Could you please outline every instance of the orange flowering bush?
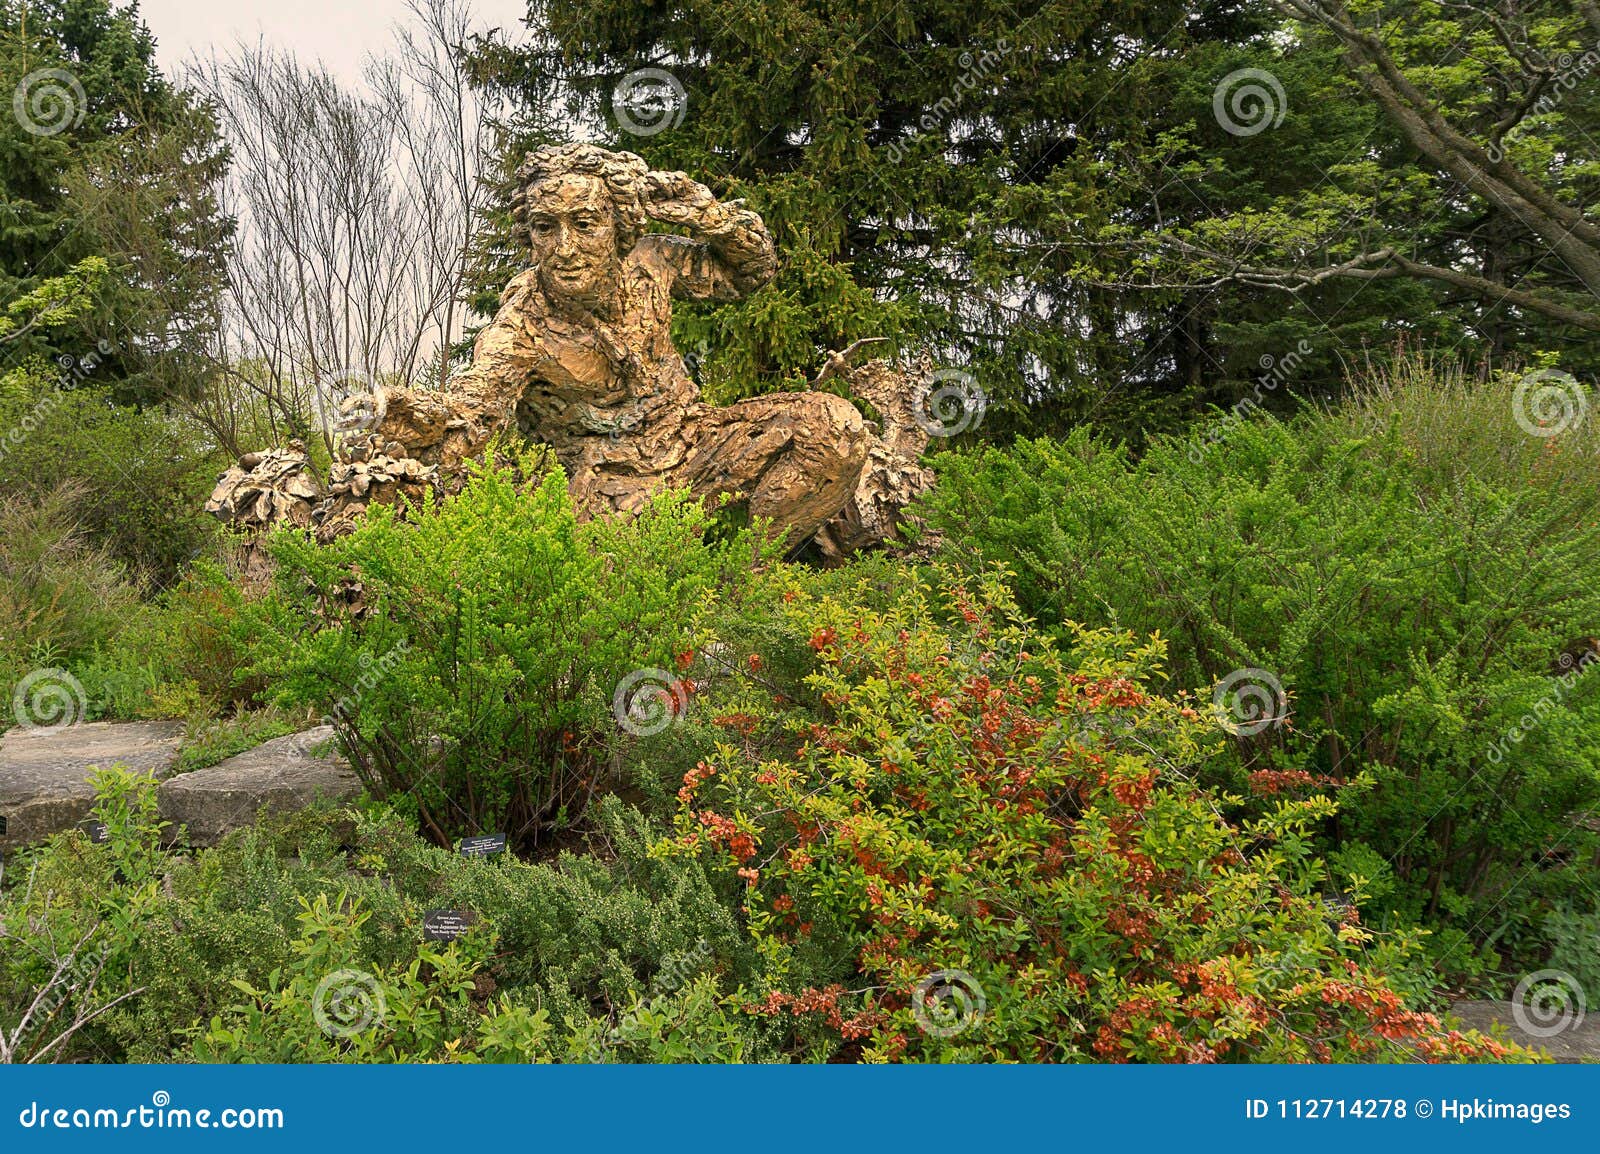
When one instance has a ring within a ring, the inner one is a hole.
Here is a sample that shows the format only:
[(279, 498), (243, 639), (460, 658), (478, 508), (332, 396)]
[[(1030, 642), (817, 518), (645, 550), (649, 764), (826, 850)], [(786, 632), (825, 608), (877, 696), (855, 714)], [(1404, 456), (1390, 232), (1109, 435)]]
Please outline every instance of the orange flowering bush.
[(1193, 785), (1192, 772), (1222, 741), (1197, 714), (1144, 688), (1162, 655), (1159, 641), (1137, 648), (1129, 635), (1081, 631), (1069, 656), (1023, 624), (998, 580), (973, 587), (944, 580), (936, 590), (917, 583), (882, 612), (796, 590), (782, 598), (785, 621), (809, 639), (819, 665), (809, 681), (824, 706), (782, 757), (754, 758), (748, 746), (722, 745), (684, 777), (674, 835), (658, 852), (701, 856), (743, 885), (748, 922), (768, 960), (769, 986), (737, 994), (745, 1013), (793, 1025), (796, 1038), (831, 1038), (833, 1052), (868, 1060), (1280, 1061), (1506, 1059), (1523, 1055), (1482, 1036), (1452, 1033), (1413, 1006), (1422, 983), (1410, 966), (1416, 941), (1366, 929), (1355, 907), (1330, 907), (1319, 895), (1324, 873), (1308, 852), (1309, 828), (1335, 807), (1327, 796), (1269, 798), (1264, 815), (1237, 824), (1225, 816), (1237, 799), (1215, 798)]

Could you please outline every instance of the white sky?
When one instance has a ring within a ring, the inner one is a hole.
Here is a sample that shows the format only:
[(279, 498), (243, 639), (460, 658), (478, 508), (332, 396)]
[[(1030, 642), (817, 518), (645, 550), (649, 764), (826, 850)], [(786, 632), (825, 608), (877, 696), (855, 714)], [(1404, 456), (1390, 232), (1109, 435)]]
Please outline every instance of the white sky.
[[(253, 43), (260, 38), (270, 45), (293, 51), (303, 59), (320, 58), (336, 76), (352, 81), (359, 79), (364, 57), (383, 52), (391, 42), (391, 28), (410, 17), (404, 0), (140, 0), (140, 14), (158, 41), (157, 60), (169, 74), (197, 54), (208, 56), (213, 48), (224, 52), (240, 39)], [(471, 0), (478, 27), (505, 27), (516, 40), (523, 29), (519, 19), (527, 10), (526, 0)]]

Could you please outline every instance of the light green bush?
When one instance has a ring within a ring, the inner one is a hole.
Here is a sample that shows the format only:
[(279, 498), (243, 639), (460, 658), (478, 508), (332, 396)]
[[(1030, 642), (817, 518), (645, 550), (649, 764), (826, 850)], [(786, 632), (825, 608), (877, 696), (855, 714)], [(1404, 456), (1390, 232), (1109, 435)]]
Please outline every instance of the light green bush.
[[(703, 613), (722, 584), (737, 583), (760, 552), (742, 532), (717, 545), (702, 542), (710, 519), (702, 506), (683, 495), (660, 495), (638, 518), (578, 522), (559, 472), (532, 486), (519, 486), (510, 471), (491, 465), (453, 499), (418, 511), (404, 522), (375, 507), (353, 533), (324, 548), (290, 532), (273, 538), (279, 597), (265, 606), (258, 671), (276, 681), (280, 701), (328, 715), (370, 792), (414, 809), (425, 832), (444, 845), (463, 833), (505, 831), (516, 844), (532, 847), (564, 827), (611, 771), (610, 753), (618, 738), (617, 693), (631, 673), (658, 695), (688, 692), (668, 684), (703, 628)], [(352, 606), (349, 590), (359, 580), (359, 605)]]

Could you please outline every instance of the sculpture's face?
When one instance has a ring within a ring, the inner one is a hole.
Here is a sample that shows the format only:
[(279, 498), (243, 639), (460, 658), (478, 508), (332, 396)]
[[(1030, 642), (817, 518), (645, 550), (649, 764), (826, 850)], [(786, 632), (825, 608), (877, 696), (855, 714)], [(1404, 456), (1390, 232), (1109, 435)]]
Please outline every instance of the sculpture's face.
[(592, 308), (617, 296), (621, 263), (612, 199), (600, 177), (569, 174), (544, 182), (531, 191), (528, 220), (533, 259), (537, 267), (541, 288), (548, 297)]

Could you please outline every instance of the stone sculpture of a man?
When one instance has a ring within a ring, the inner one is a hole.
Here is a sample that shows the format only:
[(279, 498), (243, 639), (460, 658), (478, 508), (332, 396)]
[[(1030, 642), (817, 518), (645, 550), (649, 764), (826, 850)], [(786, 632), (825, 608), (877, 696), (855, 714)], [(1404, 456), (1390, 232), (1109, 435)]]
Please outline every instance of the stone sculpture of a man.
[[(222, 478), (209, 509), (247, 525), (278, 520), (317, 525), (324, 537), (342, 531), (367, 502), (418, 494), (424, 485), (458, 488), (468, 459), (479, 458), (495, 435), (515, 431), (549, 445), (566, 472), (575, 504), (585, 516), (634, 513), (658, 488), (683, 488), (710, 502), (744, 502), (751, 518), (765, 518), (794, 545), (808, 540), (861, 495), (864, 470), (880, 482), (887, 460), (900, 487), (927, 487), (914, 459), (927, 438), (911, 436), (908, 453), (890, 451), (849, 400), (823, 392), (785, 392), (719, 407), (704, 402), (669, 334), (673, 300), (734, 300), (770, 281), (777, 269), (776, 249), (762, 220), (738, 202), (723, 202), (684, 173), (654, 171), (638, 156), (577, 143), (534, 151), (519, 169), (514, 215), (531, 254), (530, 266), (506, 286), (496, 318), (477, 336), (471, 365), (453, 378), (447, 391), (383, 389), (374, 426), (349, 441), (327, 489), (308, 496), (309, 479), (291, 450), (248, 458)], [(682, 228), (689, 236), (645, 232), (650, 222)], [(882, 383), (882, 362), (862, 379)], [(879, 396), (868, 397), (879, 409), (895, 407)], [(860, 509), (851, 521), (860, 537)]]

